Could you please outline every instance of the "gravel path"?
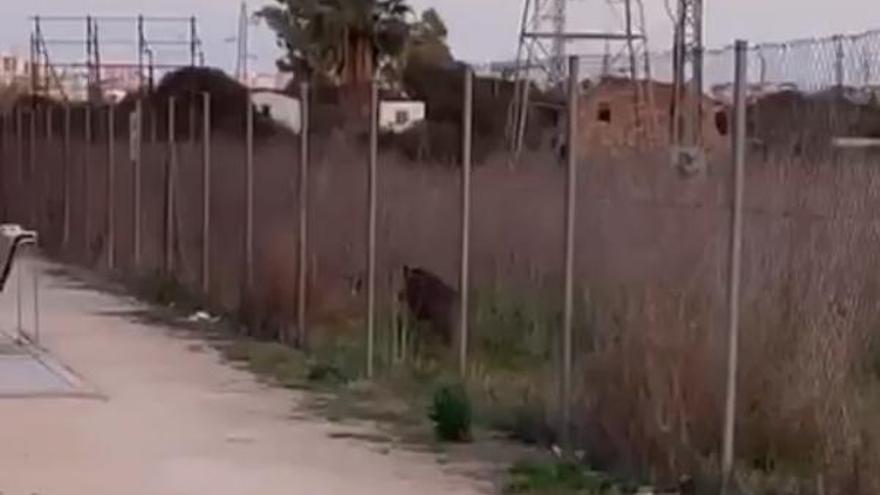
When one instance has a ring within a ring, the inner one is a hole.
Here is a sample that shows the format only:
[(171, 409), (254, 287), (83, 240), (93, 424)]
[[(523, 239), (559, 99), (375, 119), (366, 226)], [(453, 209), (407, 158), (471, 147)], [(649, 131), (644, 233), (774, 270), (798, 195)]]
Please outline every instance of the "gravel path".
[[(0, 493), (7, 495), (169, 495), (173, 494), (212, 495), (311, 495), (382, 494), (393, 495), (474, 494), (492, 491), (486, 483), (455, 474), (429, 455), (395, 450), (383, 452), (360, 440), (328, 438), (334, 426), (297, 413), (298, 394), (261, 385), (249, 374), (226, 365), (210, 347), (172, 336), (165, 329), (137, 322), (125, 314), (139, 308), (138, 303), (79, 285), (73, 281), (48, 275), (47, 264), (41, 263), (42, 346), (102, 397), (0, 398)], [(15, 327), (14, 290), (7, 290), (0, 299), (0, 328), (7, 331)]]

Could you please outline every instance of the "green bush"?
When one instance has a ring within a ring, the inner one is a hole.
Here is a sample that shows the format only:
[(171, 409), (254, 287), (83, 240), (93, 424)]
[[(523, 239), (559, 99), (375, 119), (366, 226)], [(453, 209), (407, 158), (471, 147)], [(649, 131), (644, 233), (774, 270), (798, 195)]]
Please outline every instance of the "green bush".
[(436, 436), (439, 440), (456, 442), (469, 441), (471, 438), (472, 408), (470, 400), (464, 387), (460, 384), (442, 386), (434, 392), (428, 418), (433, 422)]
[(307, 381), (331, 385), (340, 385), (349, 382), (348, 378), (342, 370), (333, 364), (322, 362), (312, 362), (309, 366), (307, 377)]
[(588, 469), (576, 463), (570, 462), (534, 462), (526, 461), (515, 464), (510, 470), (511, 480), (506, 488), (506, 492), (512, 494), (521, 494), (525, 493), (542, 494), (571, 493), (595, 495), (606, 495), (617, 494), (623, 491), (606, 475)]

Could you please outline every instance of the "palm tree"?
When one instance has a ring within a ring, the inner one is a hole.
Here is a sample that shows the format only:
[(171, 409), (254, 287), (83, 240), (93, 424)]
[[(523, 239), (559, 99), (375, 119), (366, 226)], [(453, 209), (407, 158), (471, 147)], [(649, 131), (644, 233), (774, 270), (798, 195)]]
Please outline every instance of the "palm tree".
[(264, 20), (277, 35), (279, 45), (286, 50), (286, 56), (278, 62), (282, 70), (293, 71), (300, 80), (318, 80), (335, 84), (360, 84), (371, 79), (381, 65), (402, 55), (409, 36), (409, 26), (405, 17), (412, 11), (404, 0), (276, 0), (280, 5), (263, 7), (256, 15)]

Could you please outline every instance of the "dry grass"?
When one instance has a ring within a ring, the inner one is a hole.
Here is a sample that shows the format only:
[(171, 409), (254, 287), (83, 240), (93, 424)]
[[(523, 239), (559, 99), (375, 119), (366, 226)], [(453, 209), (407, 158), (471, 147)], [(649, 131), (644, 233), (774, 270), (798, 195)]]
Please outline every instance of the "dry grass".
[[(725, 156), (714, 157), (706, 174), (683, 180), (668, 165), (665, 153), (616, 159), (596, 155), (582, 164), (579, 187), (577, 254), (578, 301), (579, 435), (596, 465), (660, 480), (714, 469), (719, 449), (725, 348), (727, 235), (730, 170)], [(878, 268), (873, 251), (878, 237), (880, 194), (875, 156), (864, 155), (793, 161), (770, 156), (749, 163), (746, 198), (741, 378), (737, 442), (744, 483), (760, 478), (825, 485), (825, 493), (877, 494), (880, 465), (878, 421)], [(562, 266), (564, 171), (551, 156), (536, 155), (514, 169), (498, 158), (475, 170), (472, 249), (474, 292), (503, 295), (511, 304), (494, 304), (496, 315), (475, 326), (475, 339), (482, 339), (473, 368), (487, 405), (510, 404), (506, 397), (530, 393), (519, 414), (552, 422), (555, 415), (555, 365)], [(256, 291), (243, 294), (244, 146), (240, 137), (218, 133), (213, 141), (211, 304), (233, 312), (244, 302), (287, 323), (294, 316), (297, 143), (283, 135), (259, 140), (256, 149)], [(312, 327), (332, 334), (327, 342), (361, 340), (362, 302), (357, 283), (365, 271), (366, 167), (364, 149), (337, 135), (316, 143), (310, 186), (309, 316)], [(455, 168), (420, 166), (384, 152), (379, 176), (379, 302), (390, 306), (393, 282), (403, 264), (427, 268), (455, 286), (458, 257), (459, 177)], [(38, 161), (45, 169), (24, 172), (24, 180), (41, 185), (35, 221), (51, 251), (99, 267), (106, 254), (104, 234), (106, 147), (96, 144), (87, 166), (82, 141), (73, 143), (69, 165), (73, 228), (69, 247), (60, 248), (63, 171), (59, 140), (48, 143), (39, 132)], [(198, 288), (201, 238), (201, 166), (198, 146), (181, 145), (177, 197), (175, 275), (185, 286)], [(164, 144), (150, 145), (144, 159), (143, 273), (162, 269)], [(134, 271), (131, 255), (131, 169), (124, 140), (117, 143), (116, 203), (117, 257), (120, 269)], [(28, 203), (17, 189), (16, 150), (7, 135), (2, 151), (5, 207), (15, 218), (28, 220)], [(507, 363), (497, 358), (514, 356), (509, 334), (534, 338), (543, 364), (535, 367), (527, 353)], [(83, 236), (86, 211), (91, 219), (91, 235)], [(493, 304), (481, 302), (472, 316), (476, 318)], [(88, 197), (83, 180), (88, 169)], [(537, 300), (551, 302), (537, 310)]]

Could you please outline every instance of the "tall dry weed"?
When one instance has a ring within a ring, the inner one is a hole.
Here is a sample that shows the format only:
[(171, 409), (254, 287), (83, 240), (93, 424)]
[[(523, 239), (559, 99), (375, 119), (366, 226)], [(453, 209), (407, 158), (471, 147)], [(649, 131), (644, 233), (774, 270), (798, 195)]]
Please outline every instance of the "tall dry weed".
[[(582, 408), (577, 427), (596, 460), (648, 477), (671, 479), (715, 464), (720, 443), (726, 345), (726, 271), (731, 173), (726, 156), (713, 157), (706, 172), (685, 180), (669, 167), (666, 154), (612, 158), (593, 151), (579, 168), (576, 269), (578, 284), (589, 288), (592, 323), (579, 326), (577, 361), (582, 370), (579, 386)], [(746, 188), (737, 453), (742, 472), (822, 480), (827, 493), (878, 493), (880, 399), (869, 353), (877, 340), (880, 290), (875, 250), (880, 238), (880, 176), (875, 155), (822, 156), (822, 162), (769, 155), (749, 160)], [(473, 177), (472, 276), (475, 291), (500, 287), (509, 292), (557, 298), (561, 295), (565, 172), (555, 157), (535, 154), (515, 168), (499, 157), (476, 169)], [(349, 292), (350, 283), (365, 274), (366, 156), (361, 144), (345, 139), (315, 144), (309, 196), (311, 321), (362, 315), (361, 295)], [(412, 163), (385, 149), (381, 155), (379, 179), (378, 261), (380, 301), (391, 301), (392, 282), (403, 264), (427, 268), (455, 286), (458, 262), (460, 178), (458, 169)], [(293, 137), (258, 139), (255, 161), (256, 298), (286, 321), (295, 313), (297, 150)], [(84, 147), (76, 135), (65, 170), (60, 141), (39, 137), (37, 162), (46, 166), (45, 195), (37, 205), (46, 239), (54, 251), (97, 267), (104, 262), (103, 222), (106, 169), (105, 136), (99, 128), (88, 171), (90, 201), (85, 198)], [(214, 143), (212, 273), (208, 297), (224, 310), (239, 311), (242, 298), (244, 142), (241, 136), (217, 132)], [(198, 287), (201, 249), (201, 149), (181, 143), (178, 189), (176, 274), (187, 286)], [(156, 142), (145, 154), (142, 270), (162, 269), (165, 145)], [(132, 256), (132, 169), (123, 140), (117, 142), (116, 207), (118, 268), (135, 272)], [(17, 151), (8, 138), (2, 149), (4, 203), (11, 216), (27, 221), (26, 203), (18, 188)], [(61, 250), (63, 177), (69, 178), (74, 238)], [(81, 235), (85, 215), (93, 221), (90, 238)]]

